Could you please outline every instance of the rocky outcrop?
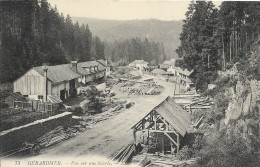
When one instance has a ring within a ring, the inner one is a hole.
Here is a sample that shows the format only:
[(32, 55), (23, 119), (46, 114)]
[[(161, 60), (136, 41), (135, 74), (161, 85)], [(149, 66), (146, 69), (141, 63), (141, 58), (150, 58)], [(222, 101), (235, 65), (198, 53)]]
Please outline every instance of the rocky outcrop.
[(230, 132), (234, 133), (234, 134), (244, 138), (247, 142), (248, 146), (249, 149), (256, 148), (258, 147), (252, 147), (253, 144), (254, 146), (255, 141), (259, 140), (259, 124), (260, 94), (260, 81), (253, 80), (249, 81), (248, 80), (244, 82), (238, 81), (235, 87), (230, 88), (226, 91), (229, 93), (227, 93), (230, 97), (230, 101), (227, 110), (226, 110), (224, 122), (227, 126)]

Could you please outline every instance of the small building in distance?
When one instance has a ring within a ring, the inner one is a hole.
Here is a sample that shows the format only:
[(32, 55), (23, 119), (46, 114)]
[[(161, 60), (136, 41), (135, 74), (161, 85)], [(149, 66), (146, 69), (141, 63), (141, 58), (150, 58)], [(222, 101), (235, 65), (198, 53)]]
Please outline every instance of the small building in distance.
[(138, 68), (136, 69), (143, 71), (146, 67), (147, 69), (147, 67), (149, 63), (143, 60), (135, 60), (128, 65), (131, 67)]
[(106, 69), (105, 77), (110, 77), (111, 75), (111, 65), (109, 64), (107, 60), (100, 59), (96, 61), (103, 65)]
[(152, 71), (151, 72), (152, 75), (159, 76), (163, 76), (167, 74), (167, 72), (161, 69), (157, 69), (159, 68), (155, 69)]
[(89, 61), (87, 62), (81, 62), (77, 64), (77, 72), (82, 76), (79, 78), (79, 82), (86, 84), (90, 82), (99, 80), (105, 77), (106, 75), (106, 67), (100, 63), (96, 61)]
[(8, 104), (9, 108), (15, 108), (16, 106), (14, 105), (16, 100), (17, 101), (25, 102), (29, 100), (27, 99), (19, 92), (14, 92), (16, 93), (11, 93), (10, 95), (5, 98), (5, 103)]
[(167, 71), (169, 67), (169, 65), (167, 64), (161, 64), (160, 63), (159, 68), (165, 71)]
[(177, 79), (181, 81), (180, 82), (184, 84), (188, 82), (190, 83), (190, 80), (188, 78), (193, 72), (193, 70), (190, 71), (186, 69), (183, 70), (182, 68), (178, 67), (175, 66), (175, 60), (173, 59), (174, 60), (170, 60), (164, 61), (164, 63), (160, 65), (160, 68), (165, 70), (167, 67), (167, 72), (168, 76), (175, 76), (179, 78)]

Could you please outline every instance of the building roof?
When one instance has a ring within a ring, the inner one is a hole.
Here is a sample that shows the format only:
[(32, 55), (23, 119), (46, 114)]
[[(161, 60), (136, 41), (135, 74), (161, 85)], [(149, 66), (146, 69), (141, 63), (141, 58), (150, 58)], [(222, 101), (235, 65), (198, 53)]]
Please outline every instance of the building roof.
[(165, 75), (163, 74), (167, 74), (166, 71), (165, 71), (161, 69), (155, 69), (150, 73)]
[(167, 68), (171, 65), (165, 64), (160, 64), (159, 67), (162, 68)]
[(131, 63), (130, 64), (134, 63), (132, 64), (150, 64), (146, 61), (142, 60), (135, 60)]
[(48, 95), (47, 98), (47, 100), (53, 103), (62, 103), (62, 101), (58, 96), (54, 95)]
[[(47, 77), (51, 82), (55, 83), (59, 83), (65, 81), (67, 81), (81, 77), (81, 75), (73, 71), (71, 68), (72, 65), (70, 64), (61, 64), (63, 65), (47, 66), (46, 67), (48, 68), (47, 73)], [(44, 70), (43, 70), (45, 66), (39, 66), (37, 67), (33, 67), (33, 69), (39, 73), (39, 74), (43, 76), (44, 74)]]
[(183, 69), (179, 67), (175, 67), (179, 73), (184, 74), (182, 75), (190, 76), (193, 71), (193, 70), (190, 71), (186, 69), (183, 70)]
[(16, 100), (26, 100), (25, 96), (24, 98), (23, 95), (19, 92), (14, 92), (16, 93), (11, 93), (10, 95), (6, 97), (6, 99), (11, 97), (15, 99)]
[(91, 67), (98, 66), (98, 71), (102, 71), (106, 69), (105, 66), (100, 63), (96, 61), (90, 61), (86, 62), (82, 62), (77, 64), (77, 69), (78, 73), (79, 73), (83, 75), (87, 75), (92, 74), (98, 72), (93, 70), (94, 69), (86, 70), (87, 67), (89, 69)]
[(171, 60), (167, 60), (162, 63), (168, 65), (169, 65), (173, 62)]
[[(188, 132), (190, 131), (190, 118), (189, 114), (180, 107), (174, 100), (174, 99), (168, 96), (167, 98), (158, 105), (151, 111), (146, 115), (150, 114), (150, 112), (155, 111), (163, 117), (177, 132), (183, 136)], [(139, 122), (132, 127), (132, 128), (140, 122), (139, 120)], [(145, 115), (144, 119), (146, 117)], [(141, 121), (143, 119), (142, 117)]]
[(106, 67), (107, 67), (111, 66), (107, 63), (106, 62), (104, 59), (100, 59), (96, 61), (98, 62), (102, 65)]

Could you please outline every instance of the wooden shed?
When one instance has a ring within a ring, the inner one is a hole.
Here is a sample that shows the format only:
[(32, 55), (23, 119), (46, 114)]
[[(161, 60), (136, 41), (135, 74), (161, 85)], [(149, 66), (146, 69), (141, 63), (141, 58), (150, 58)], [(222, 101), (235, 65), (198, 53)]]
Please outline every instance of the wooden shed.
[(10, 108), (14, 108), (15, 106), (14, 105), (15, 101), (26, 102), (27, 100), (21, 93), (17, 92), (16, 93), (12, 93), (8, 96), (5, 98), (5, 103), (9, 105)]
[(185, 111), (176, 103), (175, 103), (173, 98), (168, 97), (157, 106), (138, 122), (132, 127), (134, 140), (136, 141), (137, 132), (141, 132), (140, 135), (143, 141), (143, 144), (147, 145), (148, 150), (158, 147), (163, 154), (168, 153), (172, 153), (179, 152), (181, 140), (183, 139), (187, 132), (189, 132), (191, 127), (190, 124), (190, 115)]

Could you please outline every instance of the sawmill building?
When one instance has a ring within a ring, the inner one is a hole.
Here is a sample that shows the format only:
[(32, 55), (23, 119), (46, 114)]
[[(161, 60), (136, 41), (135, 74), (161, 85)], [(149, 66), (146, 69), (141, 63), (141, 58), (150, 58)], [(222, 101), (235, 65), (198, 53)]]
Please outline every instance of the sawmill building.
[[(175, 103), (174, 99), (168, 96), (164, 101), (154, 108), (144, 117), (140, 120), (132, 127), (133, 131), (134, 140), (137, 141), (138, 136), (143, 139), (142, 143), (148, 146), (148, 150), (156, 152), (160, 151), (164, 154), (168, 153), (173, 154), (179, 151), (181, 144), (182, 140), (185, 136), (191, 129), (190, 121), (190, 117), (188, 113), (181, 108), (177, 103)], [(140, 134), (136, 134), (139, 132)]]

